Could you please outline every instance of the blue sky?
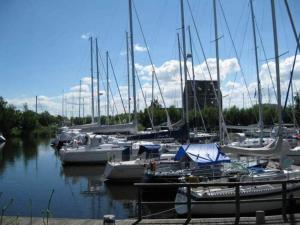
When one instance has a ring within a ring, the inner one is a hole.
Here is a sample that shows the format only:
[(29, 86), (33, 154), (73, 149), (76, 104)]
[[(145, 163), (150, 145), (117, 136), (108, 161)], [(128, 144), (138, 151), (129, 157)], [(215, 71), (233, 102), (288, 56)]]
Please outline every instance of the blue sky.
[[(128, 0), (62, 0), (42, 1), (0, 0), (0, 26), (1, 30), (0, 45), (0, 96), (19, 107), (26, 102), (33, 107), (33, 100), (35, 95), (41, 96), (40, 109), (49, 111), (53, 113), (59, 113), (62, 92), (73, 93), (80, 79), (90, 76), (89, 41), (83, 37), (89, 34), (99, 38), (99, 47), (103, 58), (105, 51), (109, 51), (119, 83), (126, 99), (126, 56), (122, 54), (125, 50), (125, 30), (128, 30)], [(180, 15), (179, 0), (135, 0), (134, 4), (137, 10), (159, 78), (164, 89), (168, 104), (181, 105), (178, 93), (179, 87), (176, 82), (176, 71), (171, 70), (177, 62), (169, 60), (177, 60), (178, 55), (177, 51), (176, 32), (180, 32)], [(222, 85), (224, 94), (230, 95), (230, 82), (236, 81), (240, 90), (245, 90), (240, 73), (239, 66), (244, 70), (251, 94), (255, 91), (255, 74), (254, 53), (249, 6), (249, 2), (245, 0), (220, 0), (218, 4), (218, 19), (220, 42), (220, 57), (224, 62)], [(212, 6), (212, 0), (189, 0), (206, 54), (208, 58), (215, 58)], [(294, 55), (296, 45), (284, 5), (283, 0), (276, 0), (280, 53), (288, 52), (281, 59), (286, 67), (282, 68), (287, 72), (292, 60), (288, 58)], [(270, 6), (270, 1), (263, 1), (255, 0), (254, 4), (256, 17), (268, 58), (274, 58)], [(149, 96), (149, 62), (146, 52), (142, 50), (145, 45), (142, 38), (136, 16), (134, 13), (134, 43), (142, 47), (135, 52), (135, 61), (139, 66), (143, 85)], [(191, 25), (192, 37), (194, 45), (194, 52), (200, 57), (194, 56), (196, 65), (200, 65), (204, 63), (187, 4), (185, 4), (185, 13), (186, 25)], [(220, 7), (221, 2), (239, 54), (241, 54), (241, 65), (236, 66), (237, 61), (225, 61), (229, 59), (236, 59)], [(300, 2), (296, 0), (289, 0), (297, 31), (300, 32), (300, 19), (297, 14), (300, 10)], [(261, 45), (258, 49), (261, 69), (265, 63)], [(111, 85), (117, 102), (118, 102), (115, 84)], [(235, 104), (240, 106), (241, 98)], [(174, 78), (173, 83), (167, 83)], [(199, 72), (199, 79), (203, 79)], [(89, 100), (86, 99), (88, 109)]]

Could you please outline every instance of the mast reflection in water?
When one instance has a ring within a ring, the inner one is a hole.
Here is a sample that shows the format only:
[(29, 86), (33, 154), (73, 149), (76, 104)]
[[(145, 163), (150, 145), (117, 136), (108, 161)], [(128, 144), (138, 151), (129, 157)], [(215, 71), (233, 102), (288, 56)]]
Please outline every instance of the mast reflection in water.
[(136, 197), (136, 189), (130, 184), (107, 185), (103, 182), (102, 177), (104, 166), (68, 166), (62, 167), (58, 154), (50, 146), (50, 141), (47, 139), (29, 139), (25, 140), (17, 139), (7, 140), (7, 142), (0, 151), (0, 191), (2, 195), (0, 199), (0, 209), (5, 205), (13, 198), (15, 202), (6, 210), (5, 215), (22, 216), (30, 216), (30, 201), (32, 201), (32, 215), (36, 217), (42, 216), (42, 211), (46, 209), (52, 188), (54, 193), (51, 203), (50, 209), (52, 217), (78, 218), (102, 218), (104, 214), (115, 214), (118, 219), (135, 217)]

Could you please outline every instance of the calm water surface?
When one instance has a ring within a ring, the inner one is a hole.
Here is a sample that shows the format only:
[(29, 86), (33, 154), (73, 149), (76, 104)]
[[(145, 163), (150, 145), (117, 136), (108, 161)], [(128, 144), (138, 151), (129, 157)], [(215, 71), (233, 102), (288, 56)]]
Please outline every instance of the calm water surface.
[(102, 218), (104, 214), (115, 214), (117, 218), (131, 218), (136, 216), (136, 190), (131, 184), (105, 184), (102, 180), (102, 175), (104, 170), (104, 166), (62, 166), (57, 153), (50, 145), (50, 139), (37, 139), (29, 140), (14, 139), (9, 141), (0, 149), (0, 192), (2, 192), (0, 199), (0, 208), (4, 207), (11, 199), (15, 199), (13, 203), (6, 212), (5, 215), (24, 216), (30, 216), (31, 211), (30, 202), (32, 200), (32, 216), (42, 216), (42, 211), (46, 209), (51, 192), (54, 188), (54, 193), (50, 208), (53, 217), (78, 218)]

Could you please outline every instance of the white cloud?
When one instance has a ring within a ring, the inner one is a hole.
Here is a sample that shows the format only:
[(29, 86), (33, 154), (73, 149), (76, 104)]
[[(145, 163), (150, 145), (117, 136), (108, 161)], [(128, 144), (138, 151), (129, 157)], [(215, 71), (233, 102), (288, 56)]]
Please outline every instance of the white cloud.
[[(225, 80), (229, 75), (240, 71), (240, 68), (235, 58), (225, 59), (220, 60), (220, 67), (222, 83), (223, 104), (224, 108), (235, 105), (239, 107), (243, 107), (243, 101), (246, 108), (251, 106), (249, 95), (254, 105), (257, 101), (257, 98), (254, 98), (254, 93), (257, 88), (257, 82), (252, 80), (248, 85), (248, 92), (240, 75), (236, 82)], [(168, 60), (158, 66), (154, 66), (164, 98), (167, 106), (174, 105), (181, 108), (181, 94), (179, 64), (179, 60)], [(137, 64), (135, 65), (141, 79), (144, 93), (146, 95), (147, 105), (150, 106), (152, 91), (152, 65), (147, 65)], [(51, 97), (42, 95), (38, 97), (38, 112), (46, 110), (53, 114), (61, 114), (62, 106), (62, 95)], [(68, 116), (74, 115), (78, 115), (79, 91), (79, 85), (74, 85), (64, 95), (67, 103), (65, 107)], [(266, 64), (262, 64), (260, 68), (260, 73), (262, 88), (263, 103), (269, 102), (268, 87), (270, 88), (271, 100), (272, 104), (276, 101), (270, 79), (267, 66)], [(293, 57), (288, 57), (280, 61), (282, 99), (284, 99), (288, 84), (290, 71), (292, 67)], [(88, 76), (82, 78), (82, 87), (81, 97), (84, 98), (85, 106), (85, 115), (91, 115), (91, 99), (90, 88), (91, 78)], [(35, 110), (35, 97), (23, 96), (20, 98), (6, 100), (20, 109), (23, 109), (23, 105), (27, 102), (29, 109)], [(196, 79), (201, 80), (210, 80), (205, 64), (204, 62), (195, 66), (195, 71)], [(294, 79), (295, 92), (300, 85), (300, 58), (298, 57), (295, 68)], [(138, 83), (136, 80), (136, 90), (138, 98), (138, 109), (141, 110), (146, 106)], [(118, 112), (122, 114), (123, 108), (118, 91), (114, 88), (113, 93)], [(128, 108), (128, 89), (126, 85), (121, 85), (120, 90), (127, 111)], [(101, 97), (101, 114), (106, 115), (106, 94), (104, 90), (100, 90), (103, 94)], [(209, 59), (208, 64), (212, 74), (213, 78), (216, 78), (215, 59)], [(154, 98), (159, 100), (160, 104), (163, 104), (156, 81), (155, 80), (154, 93)], [(273, 79), (276, 89), (275, 68), (275, 64), (271, 60), (269, 64)], [(97, 114), (97, 100), (96, 85), (94, 92), (95, 100), (95, 114)], [(191, 63), (188, 61), (187, 66), (191, 74)], [(133, 108), (133, 99), (131, 99), (131, 111)], [(110, 112), (112, 107), (112, 96), (110, 96), (111, 102)], [(251, 78), (256, 77), (251, 73)]]
[(81, 34), (81, 38), (84, 39), (89, 39), (91, 37), (91, 33), (90, 32), (86, 32), (88, 33)]
[(143, 46), (141, 46), (141, 45), (137, 43), (138, 44), (134, 44), (134, 51), (137, 52), (146, 52), (147, 50), (147, 48)]
[(80, 85), (77, 85), (70, 88), (71, 91), (75, 91), (79, 92), (81, 88), (81, 92), (90, 92), (90, 90), (89, 85), (85, 84), (82, 84), (80, 88)]

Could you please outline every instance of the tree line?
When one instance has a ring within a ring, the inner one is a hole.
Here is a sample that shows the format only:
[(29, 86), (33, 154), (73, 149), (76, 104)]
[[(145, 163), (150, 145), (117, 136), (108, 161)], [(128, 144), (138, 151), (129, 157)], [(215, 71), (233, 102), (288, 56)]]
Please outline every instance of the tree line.
[[(32, 134), (52, 134), (58, 126), (69, 125), (78, 125), (92, 122), (91, 115), (83, 118), (75, 117), (68, 118), (60, 116), (54, 116), (47, 112), (37, 113), (28, 109), (28, 107), (25, 103), (22, 111), (17, 109), (13, 105), (9, 104), (0, 96), (0, 131), (6, 136), (16, 136)], [(254, 105), (252, 108), (239, 108), (235, 106), (222, 110), (226, 125), (241, 125), (245, 126), (258, 123), (258, 105)], [(204, 126), (209, 131), (214, 131), (218, 129), (218, 109), (215, 107), (206, 107), (199, 111), (195, 112), (190, 110), (189, 115), (190, 120), (189, 124), (191, 128), (196, 128), (204, 130)], [(149, 107), (142, 110), (137, 113), (139, 125), (139, 129), (141, 130), (152, 127), (150, 117), (152, 118), (154, 126), (166, 125), (167, 118), (165, 110), (155, 99)], [(265, 126), (271, 126), (278, 122), (277, 111), (277, 105), (273, 104), (263, 104), (263, 118)], [(101, 124), (115, 124), (126, 123), (133, 118), (133, 115), (123, 114), (112, 116), (101, 116)], [(179, 121), (182, 117), (182, 109), (171, 106), (167, 109), (172, 123)], [(293, 123), (293, 108), (289, 105), (283, 112), (283, 123)], [(295, 98), (295, 111), (296, 123), (299, 124), (300, 120), (300, 97), (298, 92)], [(97, 116), (94, 121), (98, 121)]]
[(5, 137), (14, 136), (24, 136), (33, 134), (38, 135), (49, 135), (53, 133), (56, 129), (59, 124), (62, 124), (63, 118), (60, 116), (54, 116), (50, 114), (50, 113), (46, 111), (41, 113), (37, 113), (31, 110), (29, 110), (27, 104), (24, 104), (22, 111), (17, 109), (13, 105), (9, 104), (0, 96), (0, 131)]

